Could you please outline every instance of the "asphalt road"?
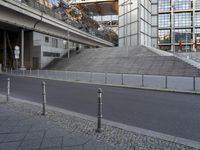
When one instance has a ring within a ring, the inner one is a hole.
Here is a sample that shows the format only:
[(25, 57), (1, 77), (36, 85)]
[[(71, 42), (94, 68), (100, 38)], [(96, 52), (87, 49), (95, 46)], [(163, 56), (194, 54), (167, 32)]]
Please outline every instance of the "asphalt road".
[[(200, 141), (200, 95), (185, 94), (177, 93), (163, 92), (147, 90), (143, 90), (124, 88), (113, 87), (98, 85), (93, 85), (49, 80), (45, 80), (47, 83), (47, 101), (48, 105), (59, 107), (76, 112), (94, 116), (97, 114), (97, 90), (100, 86), (103, 91), (103, 117), (106, 119), (138, 127), (172, 135), (197, 141)], [(42, 102), (41, 90), (42, 90), (41, 84), (43, 80), (23, 77), (15, 77), (11, 76), (11, 96), (25, 99), (36, 102)], [(0, 74), (0, 93), (5, 94), (6, 88), (6, 80), (8, 76)]]

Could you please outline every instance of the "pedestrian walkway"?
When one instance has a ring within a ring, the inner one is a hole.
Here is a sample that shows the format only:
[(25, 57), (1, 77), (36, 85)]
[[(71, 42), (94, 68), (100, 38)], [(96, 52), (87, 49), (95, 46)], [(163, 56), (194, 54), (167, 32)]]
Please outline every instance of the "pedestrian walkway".
[(27, 115), (21, 112), (17, 112), (13, 110), (4, 108), (0, 106), (0, 150), (116, 150), (116, 148), (107, 144), (102, 143), (95, 140), (89, 137), (83, 136), (77, 133), (72, 132), (58, 126), (53, 123), (41, 118), (41, 119), (37, 118), (37, 119)]

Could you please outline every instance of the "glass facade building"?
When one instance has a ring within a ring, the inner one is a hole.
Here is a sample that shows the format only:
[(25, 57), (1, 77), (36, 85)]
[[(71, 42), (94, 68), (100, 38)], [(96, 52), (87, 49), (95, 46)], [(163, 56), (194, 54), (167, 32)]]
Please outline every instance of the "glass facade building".
[(200, 51), (200, 45), (198, 45), (200, 42), (200, 0), (159, 0), (158, 3), (158, 12), (159, 10), (158, 17), (159, 21), (158, 22), (158, 44), (159, 48), (164, 50), (176, 52), (185, 52), (196, 51)]
[(141, 45), (152, 46), (157, 47), (158, 31), (158, 16), (158, 0), (119, 0), (119, 46), (130, 46)]

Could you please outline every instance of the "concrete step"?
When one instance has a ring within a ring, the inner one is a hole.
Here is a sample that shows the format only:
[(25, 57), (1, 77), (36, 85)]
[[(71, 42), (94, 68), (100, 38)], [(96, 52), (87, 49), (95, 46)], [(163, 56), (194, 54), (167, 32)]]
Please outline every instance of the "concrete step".
[(199, 70), (196, 68), (173, 56), (159, 56), (158, 54), (151, 51), (146, 47), (142, 46), (132, 47), (124, 48), (117, 47), (107, 48), (88, 49), (84, 49), (78, 54), (73, 56), (69, 59), (65, 58), (60, 59), (59, 62), (49, 66), (47, 69), (64, 70), (79, 71), (83, 72), (87, 71), (92, 72), (99, 72), (122, 73), (130, 73), (147, 74), (170, 75), (199, 75)]

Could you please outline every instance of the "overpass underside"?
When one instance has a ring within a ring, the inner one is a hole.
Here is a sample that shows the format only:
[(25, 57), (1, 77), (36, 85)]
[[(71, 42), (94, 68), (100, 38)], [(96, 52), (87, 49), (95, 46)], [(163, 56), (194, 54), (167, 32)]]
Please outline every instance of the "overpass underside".
[[(3, 65), (4, 68), (11, 67), (15, 67), (16, 65), (15, 57), (14, 52), (14, 47), (17, 45), (21, 47), (22, 38), (21, 33), (21, 28), (7, 23), (1, 22), (0, 23), (0, 64), (4, 64)], [(20, 66), (21, 66), (21, 64), (17, 64)], [(28, 30), (25, 31), (28, 32)]]
[[(0, 62), (4, 68), (8, 67), (17, 68), (15, 67), (26, 68), (42, 68), (50, 62), (55, 58), (58, 58), (70, 51), (70, 49), (73, 49), (77, 47), (81, 48), (98, 47), (113, 46), (113, 44), (109, 42), (87, 33), (80, 30), (50, 16), (38, 10), (32, 8), (22, 3), (17, 2), (13, 0), (4, 0), (0, 2)], [(18, 61), (15, 60), (14, 49), (16, 45), (20, 47), (20, 57)]]

